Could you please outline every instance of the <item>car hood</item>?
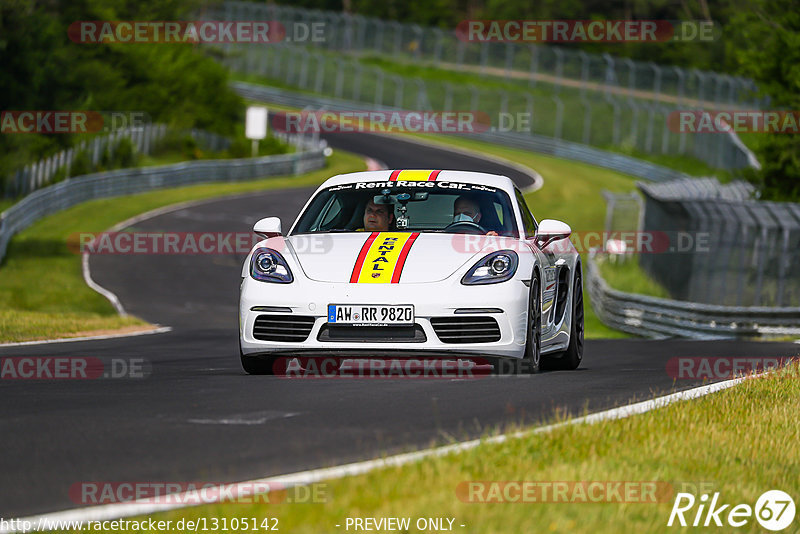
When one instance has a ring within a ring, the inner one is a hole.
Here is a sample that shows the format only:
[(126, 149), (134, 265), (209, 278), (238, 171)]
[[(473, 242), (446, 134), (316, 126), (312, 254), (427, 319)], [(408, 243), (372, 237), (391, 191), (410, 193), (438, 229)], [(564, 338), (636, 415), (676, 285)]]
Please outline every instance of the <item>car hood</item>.
[(338, 234), (307, 234), (288, 237), (285, 241), (307, 277), (312, 280), (325, 282), (420, 283), (441, 281), (449, 277), (467, 263), (477, 261), (484, 252), (513, 247), (516, 240), (512, 238), (455, 234), (402, 232), (355, 232)]

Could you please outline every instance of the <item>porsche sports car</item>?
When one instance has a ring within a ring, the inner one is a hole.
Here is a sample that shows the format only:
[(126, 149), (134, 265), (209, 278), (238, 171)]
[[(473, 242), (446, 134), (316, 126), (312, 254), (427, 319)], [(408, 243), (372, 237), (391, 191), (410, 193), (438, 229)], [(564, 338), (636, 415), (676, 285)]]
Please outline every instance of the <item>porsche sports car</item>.
[(571, 228), (563, 222), (548, 219), (537, 223), (517, 186), (507, 177), (482, 173), (446, 170), (381, 170), (338, 175), (327, 180), (313, 194), (288, 232), (282, 233), (280, 220), (271, 216), (255, 223), (254, 232), (265, 238), (253, 247), (243, 264), (240, 297), (240, 356), (243, 369), (250, 374), (273, 374), (275, 359), (340, 355), (380, 358), (427, 357), (443, 358), (482, 357), (534, 373), (542, 366), (576, 369), (582, 360), (584, 323), (580, 257), (569, 239)]

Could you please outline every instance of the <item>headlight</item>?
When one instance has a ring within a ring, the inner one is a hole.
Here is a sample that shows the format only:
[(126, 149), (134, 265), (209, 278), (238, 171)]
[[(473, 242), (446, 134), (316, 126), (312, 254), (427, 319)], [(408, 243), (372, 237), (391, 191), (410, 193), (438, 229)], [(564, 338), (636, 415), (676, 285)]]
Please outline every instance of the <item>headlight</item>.
[(472, 267), (465, 275), (462, 279), (462, 284), (469, 285), (474, 285), (498, 283), (508, 280), (514, 276), (518, 265), (518, 256), (514, 251), (508, 250), (504, 250), (491, 253), (483, 258)]
[(250, 265), (250, 273), (253, 278), (260, 281), (279, 283), (291, 283), (293, 280), (293, 276), (284, 258), (277, 252), (268, 248), (258, 248), (252, 255)]

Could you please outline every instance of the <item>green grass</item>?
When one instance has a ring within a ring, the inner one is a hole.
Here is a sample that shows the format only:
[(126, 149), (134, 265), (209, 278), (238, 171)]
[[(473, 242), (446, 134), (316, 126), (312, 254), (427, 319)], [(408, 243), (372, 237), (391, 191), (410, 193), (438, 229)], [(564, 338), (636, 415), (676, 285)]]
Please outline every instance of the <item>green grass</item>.
[(4, 199), (0, 198), (0, 213), (1, 213), (10, 207), (18, 201), (11, 199)]
[(666, 289), (650, 277), (641, 268), (635, 255), (631, 255), (624, 261), (619, 261), (614, 263), (603, 257), (598, 257), (597, 262), (601, 275), (612, 288), (627, 292), (640, 294), (663, 298), (671, 298)]
[[(800, 495), (800, 456), (797, 452), (800, 429), (795, 418), (800, 399), (797, 365), (774, 376), (746, 381), (736, 387), (692, 401), (680, 402), (633, 417), (593, 424), (572, 425), (495, 444), (484, 444), (467, 451), (324, 483), (325, 502), (296, 504), (239, 502), (207, 505), (148, 516), (156, 520), (212, 518), (277, 518), (280, 531), (295, 533), (345, 532), (344, 521), (349, 517), (454, 517), (455, 532), (478, 533), (544, 532), (564, 533), (681, 532), (680, 527), (666, 527), (677, 491), (690, 491), (699, 500), (701, 492), (720, 492), (720, 503), (732, 503), (722, 515), (723, 521), (734, 504), (744, 503), (753, 507), (761, 493), (777, 488), (796, 498)], [(665, 484), (654, 502), (466, 503), (455, 488), (468, 481), (587, 482), (655, 482)], [(764, 532), (752, 516), (748, 525), (734, 530), (745, 533)], [(690, 525), (698, 508), (685, 515)], [(730, 532), (731, 528), (716, 528), (720, 532)]]
[(10, 243), (6, 257), (0, 267), (0, 342), (10, 342), (82, 335), (88, 332), (146, 325), (135, 317), (120, 318), (106, 299), (86, 286), (82, 278), (80, 257), (67, 248), (67, 237), (77, 232), (99, 232), (133, 216), (160, 207), (180, 202), (262, 190), (315, 185), (337, 173), (357, 171), (365, 168), (363, 159), (337, 150), (328, 160), (328, 166), (324, 169), (296, 177), (276, 177), (247, 182), (211, 184), (161, 190), (130, 196), (90, 201), (43, 219), (14, 237)]

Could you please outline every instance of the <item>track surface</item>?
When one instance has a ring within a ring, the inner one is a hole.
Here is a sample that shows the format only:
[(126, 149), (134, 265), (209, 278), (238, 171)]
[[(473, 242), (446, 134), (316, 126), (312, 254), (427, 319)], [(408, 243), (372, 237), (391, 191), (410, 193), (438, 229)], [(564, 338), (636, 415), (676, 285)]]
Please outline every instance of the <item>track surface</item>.
[[(0, 433), (2, 437), (0, 515), (6, 518), (81, 506), (69, 498), (69, 487), (84, 481), (232, 481), (274, 475), (364, 459), (457, 439), (466, 439), (513, 422), (535, 423), (551, 416), (557, 407), (579, 413), (586, 406), (593, 411), (697, 384), (687, 380), (675, 385), (664, 369), (669, 358), (676, 356), (785, 356), (798, 354), (798, 345), (762, 343), (619, 340), (587, 341), (584, 365), (576, 372), (548, 372), (532, 377), (494, 377), (471, 381), (429, 380), (298, 380), (246, 376), (239, 366), (237, 346), (237, 297), (242, 256), (94, 256), (90, 262), (95, 280), (118, 295), (129, 312), (175, 329), (172, 333), (119, 339), (0, 349), (0, 356), (88, 356), (102, 358), (146, 358), (152, 365), (152, 375), (146, 379), (75, 381), (0, 381)], [(153, 218), (136, 225), (139, 230), (202, 231), (248, 231), (256, 220), (267, 215), (279, 215), (287, 228), (311, 192), (307, 189), (294, 189), (216, 201)], [(391, 167), (473, 169), (509, 174), (522, 185), (528, 185), (526, 176), (497, 164), (377, 136), (339, 136), (329, 138), (330, 145), (375, 157)]]

